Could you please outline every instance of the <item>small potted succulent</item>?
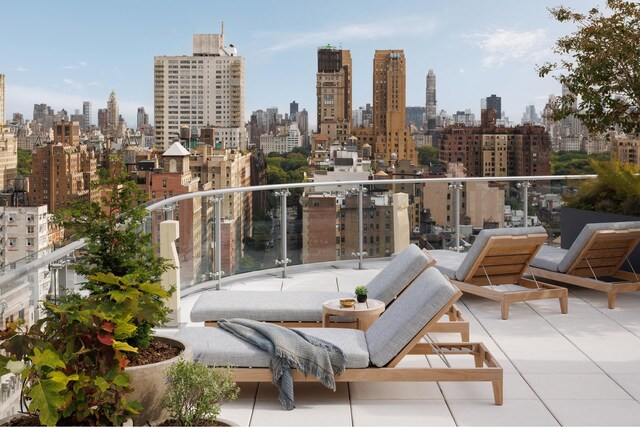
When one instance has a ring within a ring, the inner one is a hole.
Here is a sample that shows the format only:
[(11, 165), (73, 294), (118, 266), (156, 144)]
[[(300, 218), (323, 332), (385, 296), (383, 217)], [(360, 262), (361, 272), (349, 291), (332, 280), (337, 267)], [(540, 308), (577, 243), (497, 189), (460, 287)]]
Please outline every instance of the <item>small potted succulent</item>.
[(360, 285), (355, 287), (355, 294), (359, 303), (363, 303), (366, 302), (367, 298), (368, 289), (364, 285)]

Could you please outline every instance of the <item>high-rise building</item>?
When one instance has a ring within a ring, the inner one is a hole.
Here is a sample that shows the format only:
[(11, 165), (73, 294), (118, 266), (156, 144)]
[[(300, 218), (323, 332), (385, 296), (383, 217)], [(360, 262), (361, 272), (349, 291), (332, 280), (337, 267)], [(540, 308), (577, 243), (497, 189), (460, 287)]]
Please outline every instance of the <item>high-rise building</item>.
[(39, 125), (40, 129), (35, 130), (48, 130), (52, 128), (53, 122), (54, 113), (53, 109), (46, 104), (34, 104), (33, 117), (33, 121)]
[(0, 74), (0, 126), (4, 124), (5, 122), (5, 106), (6, 108), (5, 101), (5, 76), (4, 74)]
[(106, 128), (108, 137), (114, 138), (118, 137), (119, 120), (120, 116), (119, 111), (119, 107), (116, 98), (115, 92), (113, 90), (109, 97), (107, 104), (107, 123)]
[(435, 119), (437, 115), (436, 85), (436, 76), (432, 69), (429, 69), (427, 74), (426, 81), (426, 114), (425, 118), (426, 122), (425, 127), (431, 129), (436, 127)]
[(62, 121), (58, 122), (55, 122), (53, 128), (54, 132), (53, 143), (60, 143), (63, 145), (73, 145), (71, 146), (79, 145), (80, 141), (80, 126), (79, 122), (75, 121)]
[(137, 111), (137, 128), (135, 128), (139, 130), (141, 129), (149, 124), (149, 116), (145, 111), (144, 107), (139, 107)]
[(296, 101), (292, 101), (290, 104), (290, 110), (289, 119), (292, 121), (296, 121), (296, 116), (298, 112), (299, 105)]
[(90, 101), (84, 101), (83, 104), (83, 121), (82, 126), (83, 130), (88, 130), (92, 124), (92, 106)]
[(232, 45), (224, 46), (224, 36), (223, 31), (219, 34), (193, 34), (193, 56), (155, 56), (154, 61), (154, 102), (155, 140), (156, 148), (161, 151), (166, 150), (177, 137), (181, 125), (200, 128), (210, 126), (216, 127), (216, 137), (230, 148), (246, 148), (247, 140), (244, 119), (244, 58), (238, 55), (237, 49)]
[(299, 131), (300, 129), (301, 139), (302, 139), (301, 143), (303, 147), (309, 147), (309, 136), (308, 113), (306, 109), (304, 109), (296, 114), (296, 121), (298, 125)]
[(317, 105), (317, 123), (319, 133), (326, 136), (331, 141), (338, 141), (344, 143), (351, 135), (352, 75), (352, 62), (349, 50), (343, 50), (333, 46), (327, 45), (318, 49), (317, 54), (318, 65), (316, 85)]
[(425, 107), (417, 106), (412, 107), (406, 107), (406, 126), (408, 127), (412, 125), (417, 126), (415, 127), (421, 128), (423, 125), (425, 114)]
[(406, 124), (406, 62), (403, 50), (376, 50), (373, 63), (373, 133), (375, 137), (374, 152), (377, 157), (385, 162), (397, 159), (404, 159), (412, 161), (417, 165), (417, 154), (414, 143)]
[(10, 128), (0, 124), (0, 191), (4, 191), (12, 185), (17, 175), (17, 165), (18, 161), (17, 156), (17, 143), (14, 135)]
[(535, 104), (531, 104), (527, 106), (526, 105), (521, 122), (523, 124), (530, 123), (537, 124), (541, 124), (541, 121), (535, 109)]
[(49, 213), (54, 213), (59, 209), (67, 207), (71, 201), (76, 200), (94, 198), (99, 195), (91, 193), (90, 184), (97, 180), (97, 163), (95, 151), (90, 151), (86, 145), (65, 145), (53, 142), (44, 146), (35, 148), (32, 157), (32, 165), (41, 165), (32, 169), (32, 174), (29, 178), (29, 188), (28, 199), (30, 205), (47, 205)]
[(106, 109), (98, 109), (98, 127), (100, 130), (102, 134), (106, 134), (108, 126), (108, 110)]
[(492, 109), (496, 110), (496, 119), (499, 120), (503, 119), (502, 115), (501, 102), (501, 97), (499, 97), (494, 94), (490, 95), (492, 96), (486, 98), (482, 98), (481, 103), (481, 110)]

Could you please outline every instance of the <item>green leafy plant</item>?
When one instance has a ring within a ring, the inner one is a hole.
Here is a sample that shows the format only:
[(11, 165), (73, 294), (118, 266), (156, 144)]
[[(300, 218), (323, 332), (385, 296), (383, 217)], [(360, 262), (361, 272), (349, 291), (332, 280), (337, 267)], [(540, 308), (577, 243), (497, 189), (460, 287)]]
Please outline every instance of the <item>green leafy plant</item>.
[(210, 368), (199, 362), (192, 362), (180, 359), (166, 370), (168, 388), (162, 398), (162, 404), (169, 411), (170, 417), (176, 421), (178, 425), (190, 426), (204, 420), (215, 421), (220, 412), (220, 405), (236, 399), (239, 393), (239, 389), (233, 379), (233, 375), (231, 369)]
[[(102, 178), (91, 190), (102, 195), (96, 200), (82, 200), (74, 203), (68, 208), (55, 212), (55, 221), (64, 226), (66, 233), (85, 239), (86, 243), (75, 269), (78, 273), (90, 277), (99, 272), (112, 273), (116, 276), (136, 275), (138, 280), (145, 282), (159, 282), (163, 272), (170, 268), (166, 260), (156, 255), (156, 248), (152, 245), (151, 234), (144, 232), (144, 223), (148, 214), (143, 204), (146, 200), (144, 193), (126, 175), (120, 175), (110, 178)], [(134, 347), (147, 348), (150, 344), (153, 325), (139, 319), (138, 315), (134, 314), (136, 329), (127, 342)], [(96, 282), (90, 278), (82, 287), (93, 295), (101, 294), (111, 286), (103, 282)], [(168, 311), (162, 299), (157, 297), (154, 305), (149, 307), (156, 311), (155, 315), (159, 320), (156, 324), (161, 324), (167, 320)]]
[(635, 175), (639, 172), (633, 164), (616, 161), (593, 161), (592, 165), (598, 175), (597, 179), (585, 181), (579, 188), (575, 197), (567, 198), (565, 206), (573, 208), (629, 215), (640, 216), (640, 176)]
[(128, 363), (128, 356), (138, 350), (126, 342), (136, 331), (138, 322), (146, 322), (154, 326), (160, 320), (162, 311), (157, 309), (158, 301), (167, 297), (167, 293), (159, 284), (139, 281), (136, 274), (120, 277), (110, 274), (99, 273), (89, 278), (97, 285), (101, 285), (102, 292), (95, 292), (85, 297), (74, 294), (65, 296), (56, 304), (43, 301), (45, 316), (25, 331), (19, 324), (12, 323), (0, 336), (0, 348), (4, 354), (0, 356), (0, 375), (12, 372), (21, 374), (23, 382), (22, 396), (30, 412), (38, 414), (41, 423), (48, 425), (70, 425), (87, 424), (92, 425), (121, 424), (130, 416), (138, 413), (142, 406), (134, 402), (128, 402), (125, 395), (132, 390), (130, 386), (130, 377), (124, 370)]
[(366, 296), (368, 293), (368, 289), (365, 287), (367, 286), (360, 285), (355, 287), (355, 295), (360, 296)]

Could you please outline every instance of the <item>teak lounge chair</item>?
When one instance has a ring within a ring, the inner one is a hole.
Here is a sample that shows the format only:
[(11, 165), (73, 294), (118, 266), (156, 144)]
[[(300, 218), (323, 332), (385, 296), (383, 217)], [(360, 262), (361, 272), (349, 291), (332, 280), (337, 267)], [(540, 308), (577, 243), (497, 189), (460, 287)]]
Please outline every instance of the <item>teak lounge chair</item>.
[[(435, 345), (420, 341), (426, 333), (432, 332), (438, 320), (449, 311), (461, 294), (438, 270), (432, 268), (424, 271), (396, 300), (367, 331), (343, 328), (304, 328), (305, 332), (330, 342), (340, 347), (346, 355), (347, 364), (345, 372), (335, 379), (340, 382), (427, 381), (488, 381), (492, 383), (495, 403), (500, 406), (503, 400), (503, 371), (498, 363), (482, 343), (439, 343)], [(194, 358), (211, 366), (233, 366), (237, 382), (271, 382), (272, 376), (269, 370), (269, 357), (266, 352), (219, 328), (195, 327), (184, 327), (175, 337), (191, 344)], [(442, 368), (418, 367), (396, 367), (407, 354), (467, 355), (474, 358), (475, 368), (446, 367)], [(312, 376), (306, 377), (294, 372), (295, 381), (316, 381)]]
[[(448, 276), (461, 291), (501, 302), (501, 317), (506, 320), (509, 315), (509, 307), (512, 302), (534, 300), (559, 298), (562, 313), (568, 313), (568, 294), (567, 289), (532, 278), (523, 277), (527, 270), (530, 262), (546, 239), (547, 235), (544, 227), (527, 227), (523, 228), (485, 229), (480, 232), (467, 254), (444, 250), (429, 251), (437, 261), (436, 268)], [(497, 288), (501, 285), (517, 285), (526, 289), (510, 290)]]
[[(254, 320), (278, 323), (283, 326), (298, 327), (316, 327), (322, 323), (322, 304), (327, 300), (353, 297), (352, 293), (340, 292), (303, 291), (297, 292), (265, 291), (210, 291), (202, 294), (195, 303), (190, 315), (191, 322), (205, 322), (205, 326), (215, 326), (218, 319), (245, 318)], [(429, 254), (412, 244), (392, 258), (385, 268), (372, 279), (367, 285), (369, 297), (384, 302), (388, 307), (420, 273), (433, 265), (434, 261)], [(433, 332), (459, 333), (463, 341), (469, 341), (469, 326), (454, 305), (447, 314), (448, 321), (439, 322)], [(341, 319), (335, 326), (355, 327), (354, 323), (348, 319)]]
[(543, 246), (531, 263), (533, 275), (555, 283), (575, 285), (605, 292), (608, 296), (608, 306), (611, 310), (616, 307), (616, 298), (618, 293), (640, 291), (640, 279), (636, 273), (619, 270), (640, 241), (640, 222), (632, 222), (598, 223), (586, 225), (568, 250), (555, 247)]

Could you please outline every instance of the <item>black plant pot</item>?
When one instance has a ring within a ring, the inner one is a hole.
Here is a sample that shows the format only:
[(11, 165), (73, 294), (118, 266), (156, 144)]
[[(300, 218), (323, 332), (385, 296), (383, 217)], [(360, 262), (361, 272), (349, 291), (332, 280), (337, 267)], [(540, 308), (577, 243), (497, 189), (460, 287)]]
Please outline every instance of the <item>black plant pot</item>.
[(367, 295), (357, 295), (357, 300), (359, 303), (363, 303), (367, 301)]

